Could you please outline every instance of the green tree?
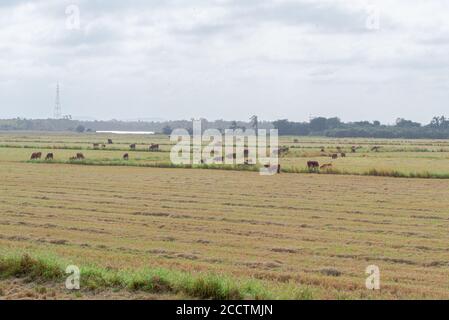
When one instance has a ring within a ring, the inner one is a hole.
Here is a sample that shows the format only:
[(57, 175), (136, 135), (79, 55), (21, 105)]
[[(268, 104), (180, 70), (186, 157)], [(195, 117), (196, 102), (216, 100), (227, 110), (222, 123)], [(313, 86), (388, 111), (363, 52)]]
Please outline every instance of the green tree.
[(85, 128), (83, 125), (79, 125), (74, 129), (79, 133), (81, 133), (85, 132), (86, 129)]

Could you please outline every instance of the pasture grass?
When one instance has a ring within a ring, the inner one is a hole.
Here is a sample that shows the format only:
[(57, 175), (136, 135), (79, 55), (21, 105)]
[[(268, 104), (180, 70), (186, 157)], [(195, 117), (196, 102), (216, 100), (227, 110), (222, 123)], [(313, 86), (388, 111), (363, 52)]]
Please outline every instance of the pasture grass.
[[(219, 275), (210, 273), (196, 274), (160, 268), (154, 269), (145, 268), (140, 270), (111, 270), (92, 265), (80, 267), (80, 290), (100, 291), (108, 289), (119, 290), (128, 290), (132, 292), (144, 292), (160, 294), (181, 294), (187, 297), (201, 299), (228, 300), (255, 299), (310, 299), (314, 296), (308, 287), (301, 288), (291, 287), (277, 292), (269, 289), (259, 281), (252, 279), (242, 281), (225, 275)], [(69, 264), (62, 260), (49, 255), (37, 257), (26, 254), (10, 254), (0, 256), (0, 279), (20, 278), (29, 282), (44, 283), (49, 281), (63, 283), (69, 274), (65, 274), (64, 266)]]
[[(126, 161), (121, 159), (115, 159), (101, 160), (95, 159), (73, 160), (29, 160), (25, 162), (32, 163), (49, 164), (53, 163), (64, 164), (99, 166), (125, 166), (138, 167), (161, 168), (199, 169), (227, 170), (238, 171), (244, 171), (257, 172), (261, 167), (258, 165), (231, 165), (213, 164), (185, 165), (175, 164), (168, 162), (141, 163), (130, 160)], [(449, 173), (435, 173), (426, 171), (422, 172), (404, 172), (396, 170), (389, 170), (372, 168), (361, 172), (344, 170), (333, 168), (329, 168), (324, 170), (290, 166), (281, 168), (281, 173), (312, 174), (350, 175), (361, 176), (374, 176), (400, 178), (431, 179), (449, 179)]]

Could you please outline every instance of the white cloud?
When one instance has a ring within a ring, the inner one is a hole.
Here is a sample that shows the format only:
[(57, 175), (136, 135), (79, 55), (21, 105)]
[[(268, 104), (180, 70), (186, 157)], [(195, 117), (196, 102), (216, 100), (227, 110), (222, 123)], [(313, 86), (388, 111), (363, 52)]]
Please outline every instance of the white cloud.
[[(391, 0), (368, 1), (290, 0), (142, 1), (95, 0), (61, 1), (57, 0), (27, 1), (9, 1), (0, 3), (0, 117), (26, 116), (31, 117), (46, 117), (51, 115), (56, 80), (62, 82), (63, 112), (75, 115), (102, 118), (129, 118), (144, 117), (187, 118), (196, 117), (244, 119), (255, 112), (265, 119), (286, 118), (303, 121), (310, 115), (339, 116), (346, 120), (375, 119), (391, 121), (399, 115), (427, 122), (433, 115), (444, 113), (449, 90), (449, 21), (447, 15), (449, 4), (442, 0), (400, 2)], [(73, 2), (79, 6), (81, 15), (80, 30), (67, 30), (65, 8)], [(380, 11), (379, 30), (368, 30), (365, 25), (373, 5)]]

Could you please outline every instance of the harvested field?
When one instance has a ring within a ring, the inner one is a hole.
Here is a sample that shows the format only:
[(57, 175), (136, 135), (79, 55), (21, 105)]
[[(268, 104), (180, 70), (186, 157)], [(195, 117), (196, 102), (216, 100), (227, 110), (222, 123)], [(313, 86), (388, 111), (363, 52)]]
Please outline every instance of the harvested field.
[[(266, 178), (254, 172), (97, 166), (76, 166), (64, 164), (36, 164), (2, 160), (0, 171), (2, 177), (0, 207), (1, 211), (0, 240), (2, 255), (25, 252), (36, 255), (50, 255), (77, 265), (93, 265), (110, 270), (166, 269), (197, 275), (210, 273), (244, 281), (253, 279), (266, 290), (267, 296), (280, 298), (449, 298), (449, 274), (448, 267), (449, 184), (446, 180), (398, 179), (375, 177), (301, 174), (283, 174)], [(380, 267), (382, 288), (378, 293), (365, 289), (366, 267), (373, 264)]]

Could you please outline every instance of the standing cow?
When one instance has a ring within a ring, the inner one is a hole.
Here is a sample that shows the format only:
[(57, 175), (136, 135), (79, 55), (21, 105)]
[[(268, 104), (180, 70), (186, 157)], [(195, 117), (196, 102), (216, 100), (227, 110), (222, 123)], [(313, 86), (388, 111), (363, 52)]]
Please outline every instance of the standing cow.
[(46, 156), (45, 160), (53, 160), (54, 158), (54, 157), (53, 153), (48, 153)]
[(318, 161), (308, 161), (307, 164), (308, 169), (316, 169), (320, 167), (318, 166), (320, 166)]
[(40, 152), (34, 152), (36, 153), (32, 153), (31, 158), (31, 160), (36, 160), (41, 159), (42, 155), (42, 153)]

